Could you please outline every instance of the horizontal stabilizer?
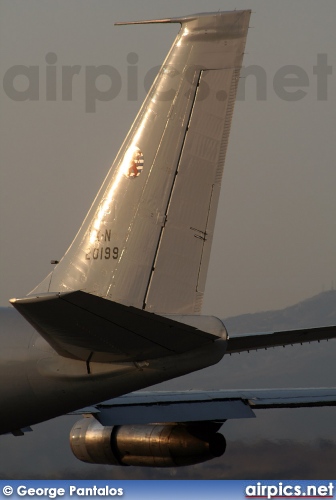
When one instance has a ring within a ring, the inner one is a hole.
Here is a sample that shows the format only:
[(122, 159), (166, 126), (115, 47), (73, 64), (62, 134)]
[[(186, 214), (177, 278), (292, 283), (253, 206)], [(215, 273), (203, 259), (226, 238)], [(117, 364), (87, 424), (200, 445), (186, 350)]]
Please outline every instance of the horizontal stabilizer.
[(265, 349), (273, 347), (290, 345), (331, 339), (336, 338), (336, 326), (329, 326), (325, 327), (321, 327), (286, 331), (271, 333), (251, 334), (234, 337), (230, 337), (228, 341), (228, 345), (226, 353), (230, 354), (262, 349)]
[(126, 361), (140, 361), (168, 356), (183, 353), (198, 348), (219, 338), (215, 335), (201, 331), (195, 327), (164, 317), (114, 302), (80, 291), (75, 292), (42, 294), (37, 297), (29, 297), (21, 299), (12, 299), (11, 303), (34, 327), (59, 354), (68, 357), (99, 362)]
[(296, 408), (305, 407), (336, 406), (336, 388), (305, 388), (301, 389), (266, 389), (244, 390), (196, 391), (164, 392), (145, 392), (129, 394), (103, 403), (74, 412), (74, 414), (94, 414), (95, 418), (103, 425), (119, 425), (177, 422), (224, 421), (228, 419), (245, 418), (252, 418), (256, 416), (252, 410), (272, 408)]

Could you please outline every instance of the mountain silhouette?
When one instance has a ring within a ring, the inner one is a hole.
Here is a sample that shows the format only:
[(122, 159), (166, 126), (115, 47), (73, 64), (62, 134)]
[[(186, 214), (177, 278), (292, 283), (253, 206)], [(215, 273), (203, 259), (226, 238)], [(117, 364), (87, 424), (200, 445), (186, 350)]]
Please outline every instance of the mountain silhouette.
[(223, 320), (229, 334), (237, 334), (257, 332), (265, 332), (287, 330), (299, 328), (308, 328), (312, 327), (336, 325), (336, 290), (329, 290), (281, 310), (276, 310), (261, 312), (250, 314), (245, 314), (227, 318)]

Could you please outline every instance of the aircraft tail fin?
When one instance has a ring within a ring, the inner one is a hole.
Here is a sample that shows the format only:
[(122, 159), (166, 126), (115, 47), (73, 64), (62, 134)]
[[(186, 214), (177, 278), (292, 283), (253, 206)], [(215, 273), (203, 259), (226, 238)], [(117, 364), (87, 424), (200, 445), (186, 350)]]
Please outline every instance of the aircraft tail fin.
[(196, 314), (200, 312), (205, 284), (224, 163), (237, 87), (250, 17), (250, 10), (196, 15), (148, 22), (180, 22), (181, 29), (112, 166), (81, 228), (67, 252), (54, 270), (31, 294), (36, 295), (43, 292), (65, 292), (80, 290), (126, 305), (162, 313)]

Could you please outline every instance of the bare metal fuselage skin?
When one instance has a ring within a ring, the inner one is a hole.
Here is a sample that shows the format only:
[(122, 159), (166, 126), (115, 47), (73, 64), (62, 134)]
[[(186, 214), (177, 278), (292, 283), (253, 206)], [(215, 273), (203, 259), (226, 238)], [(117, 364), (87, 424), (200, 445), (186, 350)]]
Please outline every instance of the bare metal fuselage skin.
[(224, 354), (226, 345), (225, 340), (217, 340), (206, 348), (196, 349), (186, 354), (152, 360), (147, 363), (92, 363), (88, 366), (86, 362), (59, 356), (41, 336), (13, 308), (1, 308), (0, 313), (0, 348), (0, 434), (17, 430), (55, 417), (85, 406), (89, 405), (158, 383), (202, 368), (218, 362)]

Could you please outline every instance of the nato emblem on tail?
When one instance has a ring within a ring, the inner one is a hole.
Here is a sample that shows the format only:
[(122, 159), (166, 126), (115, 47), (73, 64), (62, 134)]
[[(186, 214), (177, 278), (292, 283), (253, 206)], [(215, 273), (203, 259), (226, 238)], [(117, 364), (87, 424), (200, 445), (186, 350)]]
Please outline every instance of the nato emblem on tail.
[(144, 159), (143, 154), (139, 148), (136, 146), (127, 152), (124, 159), (126, 165), (125, 176), (129, 178), (135, 178), (139, 176), (142, 172), (144, 163)]

